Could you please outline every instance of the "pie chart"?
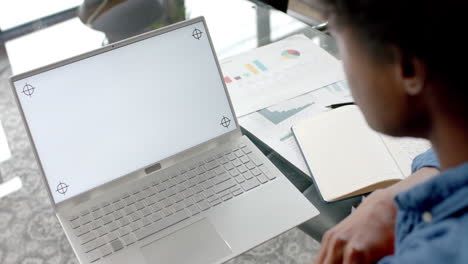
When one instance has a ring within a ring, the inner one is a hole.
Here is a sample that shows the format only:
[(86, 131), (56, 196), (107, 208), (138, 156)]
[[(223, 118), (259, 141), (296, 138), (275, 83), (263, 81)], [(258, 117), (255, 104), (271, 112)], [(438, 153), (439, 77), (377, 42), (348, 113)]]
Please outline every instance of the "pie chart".
[(295, 59), (299, 57), (300, 56), (300, 52), (296, 50), (289, 49), (284, 51), (280, 54), (285, 58), (288, 59)]

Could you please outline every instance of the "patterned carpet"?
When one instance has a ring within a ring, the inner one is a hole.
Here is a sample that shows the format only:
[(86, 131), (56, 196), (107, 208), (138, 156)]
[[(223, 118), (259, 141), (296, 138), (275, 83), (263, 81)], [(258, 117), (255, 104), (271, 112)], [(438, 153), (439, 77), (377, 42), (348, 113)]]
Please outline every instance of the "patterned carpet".
[[(37, 166), (24, 128), (18, 111), (14, 103), (7, 79), (11, 73), (3, 46), (0, 46), (0, 117), (7, 135), (13, 158), (0, 166), (1, 175), (6, 180), (19, 176), (23, 183), (23, 188), (19, 191), (1, 199), (0, 204), (0, 263), (9, 264), (33, 264), (78, 263), (76, 258), (54, 214)], [(246, 264), (253, 263), (307, 263), (311, 263), (320, 245), (315, 241), (296, 228), (228, 262), (229, 264), (240, 263)]]

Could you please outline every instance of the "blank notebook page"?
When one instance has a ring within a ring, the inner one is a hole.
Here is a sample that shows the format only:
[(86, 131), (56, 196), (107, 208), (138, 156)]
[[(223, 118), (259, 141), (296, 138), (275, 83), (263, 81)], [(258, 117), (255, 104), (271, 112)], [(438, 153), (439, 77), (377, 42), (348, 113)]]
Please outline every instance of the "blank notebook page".
[(322, 114), (314, 118), (304, 121), (293, 127), (294, 133), (303, 153), (305, 160), (325, 201), (332, 201), (350, 193), (377, 183), (389, 180), (402, 179), (402, 174), (399, 168), (388, 151), (379, 134), (373, 131), (367, 124), (360, 110), (355, 106), (346, 106)]

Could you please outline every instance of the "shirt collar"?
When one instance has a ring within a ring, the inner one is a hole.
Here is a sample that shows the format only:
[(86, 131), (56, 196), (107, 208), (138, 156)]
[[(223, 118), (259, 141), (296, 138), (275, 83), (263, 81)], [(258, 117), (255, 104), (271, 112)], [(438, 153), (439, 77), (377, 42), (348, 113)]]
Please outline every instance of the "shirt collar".
[[(468, 162), (467, 162), (459, 166), (445, 171), (428, 181), (418, 185), (407, 191), (399, 193), (395, 199), (400, 209), (409, 209), (421, 211), (428, 210), (445, 200), (457, 192), (465, 188), (466, 188), (468, 197)], [(466, 204), (457, 206), (468, 206), (468, 199), (466, 199)]]

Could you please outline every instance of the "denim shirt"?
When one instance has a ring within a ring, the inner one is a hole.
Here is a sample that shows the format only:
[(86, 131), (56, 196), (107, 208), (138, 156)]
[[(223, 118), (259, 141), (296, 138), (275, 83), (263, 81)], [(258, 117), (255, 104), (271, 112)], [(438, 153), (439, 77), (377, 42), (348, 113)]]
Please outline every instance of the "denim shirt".
[[(378, 264), (411, 263), (468, 263), (468, 162), (455, 168), (444, 171), (438, 176), (397, 195), (395, 199), (398, 207), (395, 242), (395, 253), (382, 259)], [(416, 158), (413, 162), (412, 171), (425, 167), (439, 167), (436, 154), (430, 149)]]

